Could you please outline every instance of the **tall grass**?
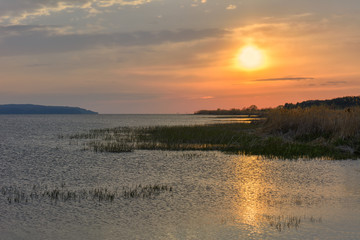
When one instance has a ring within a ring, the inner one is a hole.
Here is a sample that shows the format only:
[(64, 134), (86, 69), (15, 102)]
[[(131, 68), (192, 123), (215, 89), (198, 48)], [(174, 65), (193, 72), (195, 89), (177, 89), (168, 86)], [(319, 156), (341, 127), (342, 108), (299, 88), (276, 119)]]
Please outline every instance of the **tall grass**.
[(208, 147), (213, 146), (228, 146), (236, 145), (244, 139), (249, 137), (248, 133), (244, 130), (249, 130), (253, 128), (249, 124), (241, 123), (232, 123), (228, 124), (217, 124), (205, 125), (183, 126), (163, 126), (151, 127), (139, 129), (138, 136), (139, 142), (148, 142), (159, 143), (170, 146), (175, 145), (181, 146), (188, 145), (207, 145)]
[(279, 134), (302, 139), (311, 140), (319, 137), (335, 139), (360, 138), (360, 108), (358, 107), (343, 109), (333, 109), (323, 106), (315, 106), (310, 108), (282, 109), (275, 109), (269, 112), (267, 119), (263, 127), (264, 131), (273, 134)]

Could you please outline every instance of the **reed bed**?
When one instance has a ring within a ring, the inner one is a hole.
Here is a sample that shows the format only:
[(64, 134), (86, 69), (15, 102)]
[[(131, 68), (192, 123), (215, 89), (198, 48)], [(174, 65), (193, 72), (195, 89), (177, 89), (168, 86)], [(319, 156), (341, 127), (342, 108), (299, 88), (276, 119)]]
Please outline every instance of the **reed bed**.
[(360, 136), (360, 108), (356, 107), (344, 109), (333, 109), (323, 106), (315, 106), (310, 108), (282, 109), (275, 109), (269, 112), (268, 116), (263, 128), (266, 131), (273, 134), (289, 135), (292, 137), (310, 139), (321, 137), (326, 138), (338, 139), (359, 138)]
[(268, 112), (268, 116), (265, 120), (249, 123), (230, 123), (188, 126), (163, 126), (132, 128), (113, 128), (93, 130), (88, 133), (71, 135), (70, 139), (85, 139), (85, 149), (90, 149), (96, 152), (131, 152), (138, 149), (149, 150), (161, 150), (184, 151), (188, 150), (221, 151), (251, 155), (259, 155), (271, 158), (295, 159), (302, 158), (352, 159), (358, 158), (360, 154), (360, 108), (351, 108), (344, 110), (339, 110), (321, 106), (302, 109), (274, 109)]
[(267, 136), (261, 135), (260, 130), (264, 125), (261, 123), (252, 124), (238, 123), (220, 124), (197, 126), (165, 126), (146, 128), (142, 129), (139, 135), (142, 143), (137, 145), (137, 149), (158, 150), (176, 150), (180, 151), (189, 150), (214, 150), (251, 155), (260, 155), (272, 158), (286, 158), (290, 159), (308, 157), (314, 158), (321, 157), (348, 158), (349, 154), (340, 152), (331, 146), (316, 146), (302, 142), (291, 142), (284, 139), (280, 136)]
[(360, 107), (355, 107), (344, 109), (334, 109), (324, 106), (317, 106), (315, 107), (307, 108), (303, 109), (299, 108), (293, 109), (278, 109), (270, 111), (267, 119), (262, 128), (263, 132), (271, 135), (280, 136), (291, 141), (304, 142), (310, 143), (317, 146), (328, 146), (335, 148), (335, 152), (346, 153), (350, 155), (349, 158), (357, 158), (360, 154)]
[(138, 185), (135, 187), (122, 187), (122, 190), (117, 189), (113, 190), (106, 188), (95, 188), (89, 189), (71, 190), (64, 187), (64, 185), (60, 187), (51, 188), (34, 185), (32, 189), (24, 189), (14, 186), (7, 187), (5, 186), (0, 189), (0, 193), (9, 204), (28, 203), (36, 201), (40, 202), (49, 200), (51, 203), (66, 202), (79, 202), (84, 201), (107, 202), (113, 202), (114, 200), (134, 198), (153, 198), (167, 192), (172, 192), (173, 188), (165, 184), (156, 184), (150, 185)]

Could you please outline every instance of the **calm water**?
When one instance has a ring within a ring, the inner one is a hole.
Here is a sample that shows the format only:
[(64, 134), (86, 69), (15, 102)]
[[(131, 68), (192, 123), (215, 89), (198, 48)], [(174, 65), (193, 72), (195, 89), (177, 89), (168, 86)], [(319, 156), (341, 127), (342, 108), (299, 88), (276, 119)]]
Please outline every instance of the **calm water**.
[(89, 199), (81, 201), (54, 202), (47, 199), (16, 203), (9, 203), (7, 194), (0, 194), (0, 239), (179, 239), (360, 239), (360, 161), (294, 160), (273, 160), (252, 156), (229, 155), (218, 152), (185, 151), (181, 152), (157, 151), (136, 151), (132, 153), (96, 153), (89, 151), (82, 151), (82, 142), (58, 138), (58, 134), (70, 134), (98, 128), (121, 126), (131, 126), (199, 124), (215, 122), (214, 118), (186, 115), (121, 115), (75, 116), (4, 116), (0, 117), (0, 188), (17, 188), (25, 192), (31, 191), (34, 185), (40, 188), (54, 188), (63, 186), (70, 191), (77, 191), (98, 188), (107, 188), (115, 191), (139, 185), (162, 184), (172, 187), (172, 191), (165, 192), (150, 198), (130, 198), (118, 197), (112, 202), (100, 201)]

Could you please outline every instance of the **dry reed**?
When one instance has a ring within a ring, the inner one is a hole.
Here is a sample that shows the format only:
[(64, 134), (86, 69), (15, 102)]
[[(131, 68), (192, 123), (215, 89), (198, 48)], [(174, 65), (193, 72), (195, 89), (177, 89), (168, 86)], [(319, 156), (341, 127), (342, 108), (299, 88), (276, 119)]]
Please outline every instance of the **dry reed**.
[(356, 138), (360, 136), (360, 107), (344, 109), (333, 109), (323, 106), (317, 106), (309, 108), (283, 109), (275, 109), (269, 112), (268, 118), (264, 124), (263, 130), (268, 133), (275, 134), (287, 135), (291, 137), (299, 138), (314, 139), (320, 137), (334, 139), (338, 138), (339, 139)]

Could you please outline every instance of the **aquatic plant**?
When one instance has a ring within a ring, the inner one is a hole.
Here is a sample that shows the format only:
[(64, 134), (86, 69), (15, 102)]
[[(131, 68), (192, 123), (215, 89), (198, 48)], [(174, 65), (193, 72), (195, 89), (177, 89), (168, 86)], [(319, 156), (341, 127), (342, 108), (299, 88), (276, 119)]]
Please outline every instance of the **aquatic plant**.
[(172, 187), (170, 187), (166, 185), (158, 185), (154, 184), (156, 185), (144, 185), (146, 186), (139, 185), (133, 188), (129, 188), (129, 187), (123, 189), (123, 196), (126, 198), (150, 198), (158, 195), (165, 192), (172, 192)]
[(264, 220), (268, 222), (270, 226), (274, 228), (278, 231), (281, 232), (286, 230), (287, 229), (296, 229), (296, 230), (300, 227), (301, 223), (307, 222), (314, 223), (321, 223), (322, 221), (322, 217), (316, 218), (312, 216), (311, 217), (303, 216), (296, 216), (286, 215), (288, 216), (280, 215), (263, 215)]
[(63, 203), (71, 201), (75, 202), (88, 201), (90, 200), (100, 202), (112, 202), (117, 199), (138, 198), (153, 198), (167, 192), (172, 192), (173, 188), (165, 184), (143, 185), (137, 185), (134, 187), (122, 187), (122, 192), (117, 189), (113, 190), (106, 188), (99, 188), (85, 189), (71, 190), (67, 188), (62, 183), (61, 187), (50, 188), (46, 186), (42, 186), (34, 185), (31, 190), (27, 189), (25, 190), (15, 186), (4, 186), (0, 189), (0, 193), (9, 204), (22, 203), (27, 203), (35, 201), (43, 201), (50, 200), (51, 203), (63, 202)]
[(88, 147), (96, 152), (120, 152), (131, 152), (134, 150), (134, 146), (126, 142), (120, 141), (122, 142), (114, 141), (109, 141), (111, 142), (103, 141), (93, 141), (88, 143)]

